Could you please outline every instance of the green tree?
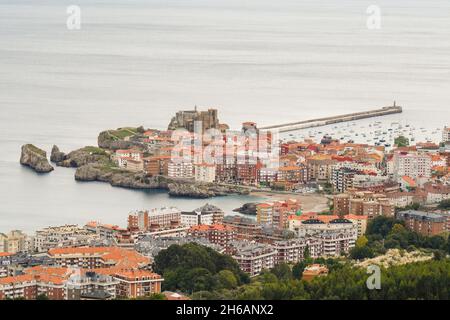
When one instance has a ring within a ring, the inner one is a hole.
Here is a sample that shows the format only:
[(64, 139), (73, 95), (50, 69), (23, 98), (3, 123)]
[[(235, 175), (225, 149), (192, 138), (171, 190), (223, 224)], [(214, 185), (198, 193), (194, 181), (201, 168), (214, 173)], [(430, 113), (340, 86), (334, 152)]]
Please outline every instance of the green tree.
[(359, 237), (356, 241), (355, 246), (359, 248), (365, 247), (368, 243), (368, 238), (363, 235)]
[(404, 147), (409, 146), (409, 139), (404, 136), (401, 135), (394, 139), (394, 144), (398, 147)]
[(288, 264), (283, 263), (275, 266), (271, 271), (279, 280), (288, 280), (292, 279), (292, 273), (291, 269)]
[(307, 265), (305, 261), (302, 261), (295, 264), (292, 269), (292, 274), (295, 279), (301, 279), (303, 275), (303, 272)]
[(222, 288), (229, 289), (237, 288), (238, 282), (234, 273), (228, 270), (221, 270), (217, 275), (218, 286)]
[(444, 210), (450, 210), (450, 199), (445, 199), (447, 200), (443, 200), (438, 204), (438, 208)]

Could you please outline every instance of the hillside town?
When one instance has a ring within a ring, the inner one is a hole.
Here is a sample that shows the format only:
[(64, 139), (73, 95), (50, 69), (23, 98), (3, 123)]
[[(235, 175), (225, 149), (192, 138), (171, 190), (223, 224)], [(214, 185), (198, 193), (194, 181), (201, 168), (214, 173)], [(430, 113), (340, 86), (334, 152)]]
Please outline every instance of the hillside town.
[[(111, 165), (123, 170), (153, 176), (191, 180), (200, 183), (230, 184), (273, 193), (271, 201), (256, 203), (255, 217), (232, 213), (207, 203), (196, 210), (188, 211), (171, 206), (130, 212), (123, 220), (123, 226), (111, 225), (106, 222), (89, 221), (84, 225), (49, 226), (30, 235), (18, 230), (0, 233), (0, 299), (37, 299), (42, 296), (51, 299), (134, 299), (160, 294), (170, 300), (189, 299), (189, 292), (175, 292), (164, 290), (164, 275), (156, 272), (153, 267), (158, 255), (172, 246), (195, 243), (232, 258), (243, 272), (251, 278), (282, 264), (293, 265), (308, 258), (337, 257), (347, 256), (365, 234), (368, 224), (378, 217), (396, 218), (410, 231), (426, 237), (432, 237), (450, 232), (450, 211), (437, 206), (450, 199), (450, 128), (443, 128), (442, 140), (437, 144), (430, 142), (412, 144), (401, 139), (388, 151), (385, 146), (345, 142), (326, 136), (318, 142), (311, 139), (300, 141), (279, 141), (276, 134), (259, 130), (254, 122), (245, 122), (239, 132), (230, 133), (227, 125), (220, 123), (215, 109), (199, 110), (177, 112), (166, 131), (127, 128), (108, 132), (110, 145), (102, 150), (110, 156)], [(308, 192), (320, 193), (329, 199), (329, 210), (322, 212), (305, 211), (295, 195)], [(328, 271), (324, 265), (310, 264), (304, 271), (305, 279), (326, 275)], [(277, 199), (277, 192), (293, 198)]]

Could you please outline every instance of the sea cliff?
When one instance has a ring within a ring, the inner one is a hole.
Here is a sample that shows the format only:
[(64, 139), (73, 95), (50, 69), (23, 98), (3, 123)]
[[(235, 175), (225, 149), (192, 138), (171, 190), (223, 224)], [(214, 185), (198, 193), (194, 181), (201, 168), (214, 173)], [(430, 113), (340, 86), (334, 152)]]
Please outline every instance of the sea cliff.
[(45, 151), (31, 144), (27, 144), (22, 146), (21, 151), (20, 163), (25, 166), (32, 168), (35, 172), (40, 173), (48, 173), (54, 170), (54, 169), (50, 164), (47, 158), (47, 155)]

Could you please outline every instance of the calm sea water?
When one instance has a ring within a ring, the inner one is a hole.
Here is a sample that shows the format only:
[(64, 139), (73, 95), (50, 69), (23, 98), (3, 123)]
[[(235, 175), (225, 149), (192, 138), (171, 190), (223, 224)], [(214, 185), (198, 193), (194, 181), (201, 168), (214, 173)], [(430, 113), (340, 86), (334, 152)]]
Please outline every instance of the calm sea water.
[[(0, 0), (0, 231), (17, 228), (29, 231), (48, 225), (85, 222), (91, 219), (124, 225), (129, 210), (173, 205), (192, 210), (206, 201), (169, 198), (166, 194), (130, 191), (98, 183), (78, 183), (73, 180), (73, 170), (60, 168), (44, 177), (18, 165), (21, 144), (30, 142), (47, 149), (56, 144), (66, 151), (96, 143), (97, 133), (103, 129), (131, 125), (164, 128), (176, 110), (202, 106), (214, 106), (220, 110), (220, 118), (236, 129), (242, 121), (253, 120), (262, 125), (362, 110), (391, 104), (394, 99), (406, 109), (404, 114), (391, 117), (429, 128), (435, 128), (450, 124), (450, 2), (446, 0), (401, 0), (391, 1), (339, 0), (304, 1), (290, 0), (176, 0)], [(66, 28), (66, 7), (73, 4), (81, 6), (82, 30), (70, 31)], [(375, 2), (382, 9), (381, 30), (368, 30), (366, 26), (366, 8)], [(228, 197), (209, 201), (229, 211), (250, 199), (243, 197)]]

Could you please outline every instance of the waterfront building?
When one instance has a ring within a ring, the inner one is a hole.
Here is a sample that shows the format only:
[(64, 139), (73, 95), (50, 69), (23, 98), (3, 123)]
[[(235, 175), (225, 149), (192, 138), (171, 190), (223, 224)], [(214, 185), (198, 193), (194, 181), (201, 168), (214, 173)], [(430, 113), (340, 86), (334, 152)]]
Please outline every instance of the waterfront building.
[(192, 162), (188, 161), (170, 161), (168, 165), (168, 176), (171, 178), (186, 179), (190, 179), (194, 178), (194, 167)]
[(157, 208), (147, 211), (140, 211), (132, 213), (128, 216), (128, 230), (133, 231), (145, 231), (149, 230), (154, 231), (158, 230), (169, 229), (177, 227), (181, 224), (181, 212), (178, 208), (172, 207), (163, 207), (159, 209)]
[(170, 161), (171, 156), (169, 155), (159, 155), (161, 156), (156, 156), (145, 158), (144, 159), (144, 170), (148, 176), (155, 176), (159, 175), (168, 176), (168, 168)]
[(65, 225), (63, 226), (49, 227), (36, 231), (36, 232), (33, 238), (33, 251), (38, 252), (46, 252), (50, 249), (56, 247), (87, 246), (96, 241), (100, 241), (101, 237), (96, 231), (83, 228), (77, 225)]
[(215, 181), (216, 177), (216, 166), (213, 164), (202, 163), (200, 164), (195, 164), (194, 167), (194, 175), (195, 181), (200, 182), (211, 183)]
[(299, 201), (294, 199), (289, 199), (284, 201), (276, 201), (272, 203), (261, 203), (256, 206), (257, 212), (257, 221), (259, 224), (274, 227), (272, 228), (284, 229), (288, 227), (288, 218), (290, 214), (295, 214), (301, 210), (301, 206)]

